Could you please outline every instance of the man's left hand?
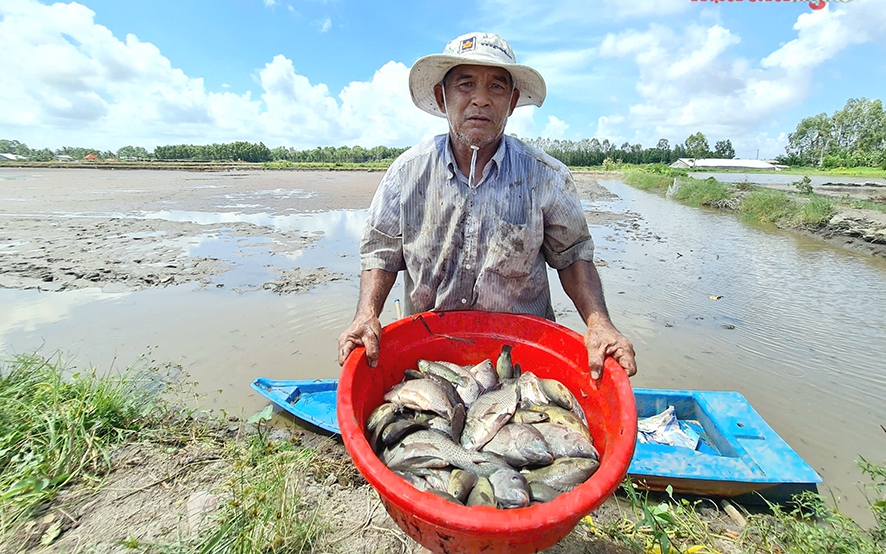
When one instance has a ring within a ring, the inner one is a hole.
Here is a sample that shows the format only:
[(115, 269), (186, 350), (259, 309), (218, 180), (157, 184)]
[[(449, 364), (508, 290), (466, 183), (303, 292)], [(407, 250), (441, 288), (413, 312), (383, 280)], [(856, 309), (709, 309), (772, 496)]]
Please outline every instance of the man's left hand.
[(592, 379), (596, 380), (601, 377), (606, 356), (611, 356), (622, 366), (629, 377), (635, 375), (637, 371), (633, 346), (610, 322), (600, 322), (593, 325), (589, 325), (585, 333), (584, 340), (588, 350), (589, 364)]

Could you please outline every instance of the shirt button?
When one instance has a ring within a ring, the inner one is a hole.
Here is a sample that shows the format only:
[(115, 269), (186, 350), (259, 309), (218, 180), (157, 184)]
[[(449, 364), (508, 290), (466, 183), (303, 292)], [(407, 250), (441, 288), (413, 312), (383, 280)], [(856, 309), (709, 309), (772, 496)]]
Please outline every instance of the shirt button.
[(473, 232), (473, 227), (469, 227), (468, 230), (468, 232)]
[(462, 300), (461, 298), (461, 303), (464, 304), (468, 303), (467, 302), (467, 300), (463, 298)]
[(466, 264), (466, 269), (471, 269), (471, 265), (470, 264)]

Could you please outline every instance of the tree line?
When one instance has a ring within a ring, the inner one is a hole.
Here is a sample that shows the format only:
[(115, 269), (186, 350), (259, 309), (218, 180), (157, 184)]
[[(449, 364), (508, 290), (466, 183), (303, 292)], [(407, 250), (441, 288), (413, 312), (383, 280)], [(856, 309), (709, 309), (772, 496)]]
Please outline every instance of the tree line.
[[(256, 162), (286, 161), (296, 163), (380, 163), (392, 161), (408, 149), (382, 146), (367, 149), (361, 146), (317, 147), (306, 151), (282, 146), (270, 149), (262, 143), (239, 142), (204, 145), (183, 144), (158, 146), (151, 152), (140, 146), (126, 145), (115, 152), (84, 148), (64, 147), (54, 151), (48, 149), (34, 150), (15, 140), (0, 140), (0, 152), (17, 154), (36, 161), (50, 161), (61, 156), (69, 156), (74, 159), (81, 159), (90, 154), (100, 159), (185, 161), (233, 161)], [(639, 144), (632, 145), (626, 142), (618, 147), (607, 139), (600, 141), (595, 138), (577, 141), (541, 138), (523, 140), (541, 149), (570, 166), (599, 166), (608, 158), (616, 162), (637, 164), (658, 163), (671, 163), (679, 158), (735, 157), (730, 139), (717, 142), (714, 151), (710, 151), (706, 137), (699, 131), (671, 149), (668, 139), (660, 139), (655, 148), (644, 148)]]
[[(67, 146), (54, 151), (47, 148), (35, 150), (16, 140), (0, 140), (0, 153), (12, 153), (37, 161), (50, 161), (61, 156), (81, 159), (90, 154), (100, 159), (141, 160), (235, 161), (256, 162), (286, 161), (296, 163), (383, 163), (392, 161), (407, 149), (378, 146), (369, 149), (359, 146), (327, 146), (304, 150), (281, 146), (270, 149), (262, 143), (238, 142), (204, 145), (185, 144), (158, 146), (152, 152), (141, 146), (126, 145), (115, 152)], [(881, 100), (849, 99), (844, 108), (829, 116), (823, 113), (802, 120), (795, 131), (789, 134), (786, 155), (777, 157), (778, 161), (787, 165), (834, 167), (880, 166), (886, 169), (886, 117)], [(578, 141), (546, 138), (522, 139), (572, 167), (601, 166), (606, 161), (635, 164), (672, 163), (680, 158), (735, 158), (735, 151), (730, 139), (716, 141), (712, 150), (706, 136), (700, 130), (672, 147), (668, 138), (662, 138), (651, 148), (627, 142), (617, 145), (607, 139), (583, 139)]]
[(686, 139), (684, 143), (678, 143), (672, 149), (667, 138), (660, 139), (654, 148), (645, 148), (641, 145), (625, 142), (618, 147), (607, 139), (600, 141), (596, 138), (577, 141), (545, 138), (521, 139), (543, 150), (568, 166), (577, 167), (602, 165), (608, 159), (614, 162), (635, 164), (672, 163), (680, 158), (735, 158), (735, 152), (730, 139), (716, 141), (714, 151), (710, 150), (708, 141), (703, 133), (697, 132)]
[(843, 109), (835, 111), (831, 117), (824, 113), (802, 119), (794, 133), (788, 134), (788, 143), (783, 161), (790, 165), (819, 166), (823, 168), (846, 167), (881, 167), (886, 170), (886, 117), (881, 100), (870, 100), (866, 98), (848, 100)]
[(16, 140), (0, 139), (0, 153), (10, 153), (25, 157), (34, 161), (51, 161), (64, 156), (79, 160), (91, 155), (103, 160), (115, 159), (120, 160), (205, 161), (232, 161), (255, 162), (287, 161), (298, 163), (375, 163), (392, 161), (408, 149), (382, 146), (367, 149), (361, 146), (319, 147), (308, 150), (299, 150), (282, 146), (270, 149), (261, 142), (255, 143), (240, 141), (229, 143), (202, 145), (185, 144), (157, 146), (152, 152), (143, 147), (129, 145), (119, 148), (116, 152), (85, 148), (65, 147), (55, 150), (47, 149), (31, 149), (25, 144)]

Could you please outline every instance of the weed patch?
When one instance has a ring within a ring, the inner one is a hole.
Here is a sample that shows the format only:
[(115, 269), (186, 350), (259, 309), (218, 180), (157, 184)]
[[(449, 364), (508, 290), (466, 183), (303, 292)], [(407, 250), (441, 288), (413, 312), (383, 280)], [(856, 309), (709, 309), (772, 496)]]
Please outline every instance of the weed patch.
[(111, 469), (109, 448), (126, 440), (156, 415), (154, 398), (147, 387), (145, 377), (134, 370), (128, 370), (120, 376), (98, 375), (94, 369), (68, 375), (60, 358), (46, 359), (36, 354), (15, 356), (0, 371), (0, 503), (0, 545), (26, 520), (35, 515), (66, 484), (80, 480), (97, 480)]

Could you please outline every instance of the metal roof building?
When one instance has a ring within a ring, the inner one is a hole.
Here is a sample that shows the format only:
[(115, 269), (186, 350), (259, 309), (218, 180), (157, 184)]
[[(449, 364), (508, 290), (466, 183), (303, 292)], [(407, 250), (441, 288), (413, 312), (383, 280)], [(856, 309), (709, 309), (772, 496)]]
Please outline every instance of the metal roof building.
[(691, 169), (746, 169), (769, 170), (777, 170), (778, 168), (773, 164), (760, 160), (738, 159), (729, 159), (707, 158), (702, 159), (686, 158), (680, 158), (668, 166), (672, 168)]

